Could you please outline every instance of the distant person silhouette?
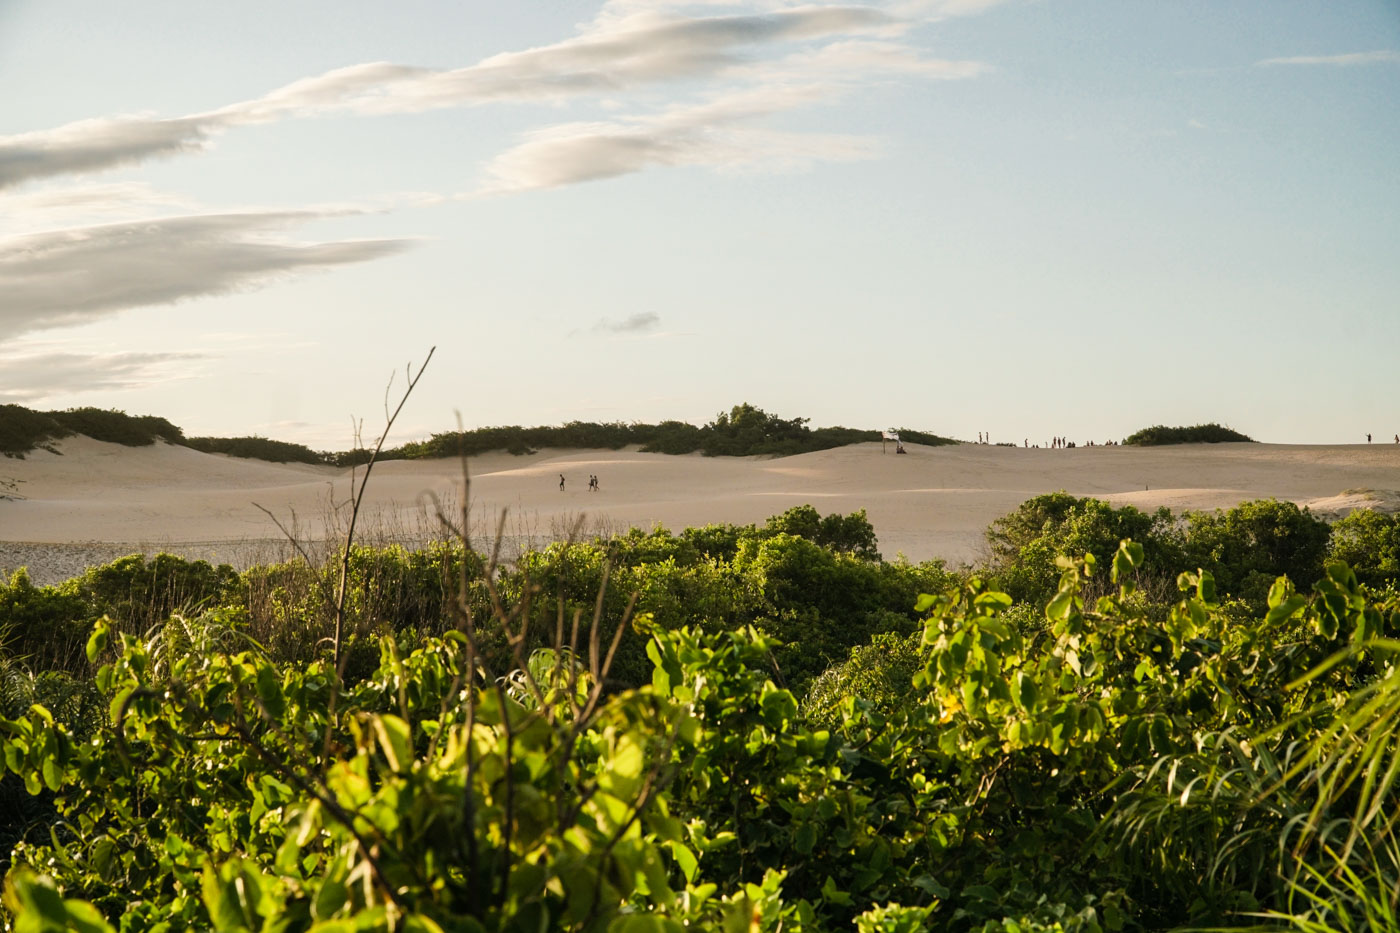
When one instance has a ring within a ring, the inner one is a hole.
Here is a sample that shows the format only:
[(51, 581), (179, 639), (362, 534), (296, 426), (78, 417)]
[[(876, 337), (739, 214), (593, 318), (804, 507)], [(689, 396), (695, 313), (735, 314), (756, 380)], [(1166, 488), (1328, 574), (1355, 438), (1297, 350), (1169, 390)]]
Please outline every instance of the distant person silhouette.
[(559, 477), (559, 487), (560, 491), (565, 491), (565, 476), (561, 473)]
[(1367, 442), (1368, 444), (1372, 442), (1372, 437), (1371, 433), (1367, 433), (1366, 438), (1367, 436)]

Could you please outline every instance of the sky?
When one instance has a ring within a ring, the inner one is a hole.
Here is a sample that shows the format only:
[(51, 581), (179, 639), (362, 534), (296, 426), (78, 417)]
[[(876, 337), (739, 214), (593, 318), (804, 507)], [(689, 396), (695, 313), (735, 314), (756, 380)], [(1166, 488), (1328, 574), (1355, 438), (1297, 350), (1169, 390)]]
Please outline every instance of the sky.
[(825, 3), (635, 0), (398, 3), (0, 0), (0, 402), (48, 410), (89, 405), (169, 418), (189, 435), (258, 435), (339, 450), (378, 432), (412, 365), (437, 348), (391, 439), (398, 442), (464, 426), (676, 419), (702, 423), (741, 401), (818, 426), (907, 427), (965, 439), (1106, 441), (1152, 424), (1222, 423), (1272, 443), (1355, 443), (1400, 433), (1400, 3), (1395, 0), (877, 0)]

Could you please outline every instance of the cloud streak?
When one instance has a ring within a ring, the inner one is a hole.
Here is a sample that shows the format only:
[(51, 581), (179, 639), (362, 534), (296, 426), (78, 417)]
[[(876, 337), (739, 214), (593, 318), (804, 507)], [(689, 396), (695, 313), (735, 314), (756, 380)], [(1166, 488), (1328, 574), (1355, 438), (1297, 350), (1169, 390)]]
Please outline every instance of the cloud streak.
[(1390, 50), (1379, 50), (1366, 52), (1347, 53), (1321, 56), (1299, 56), (1270, 58), (1256, 62), (1256, 66), (1297, 65), (1315, 65), (1352, 66), (1382, 63), (1400, 63), (1400, 51)]
[(191, 352), (124, 352), (114, 353), (46, 352), (0, 356), (0, 368), (5, 374), (0, 390), (0, 404), (26, 404), (49, 398), (92, 392), (139, 388), (188, 376), (187, 367), (182, 365), (209, 358), (206, 354)]
[(411, 244), (404, 240), (349, 240), (326, 242), (296, 242), (276, 236), (276, 231), (326, 215), (318, 210), (181, 216), (65, 229), (0, 239), (0, 339), (40, 329), (88, 323), (128, 308), (174, 303), (184, 299), (254, 289), (284, 276), (395, 255)]
[(832, 103), (859, 87), (882, 80), (910, 76), (943, 79), (971, 78), (988, 70), (983, 63), (929, 59), (901, 43), (869, 39), (832, 42), (816, 49), (798, 51), (780, 60), (736, 68), (731, 74), (743, 82), (738, 88), (720, 92), (699, 103), (678, 105), (661, 112), (604, 121), (566, 123), (530, 132), (522, 142), (495, 157), (486, 167), (487, 180), (473, 196), (521, 192), (620, 176), (655, 166), (704, 166), (724, 171), (794, 171), (818, 162), (844, 162), (875, 158), (884, 149), (880, 139), (842, 134), (779, 131), (751, 125), (761, 118), (806, 107)]
[(654, 83), (713, 74), (743, 63), (745, 52), (771, 45), (861, 34), (886, 34), (902, 30), (907, 25), (878, 9), (862, 6), (798, 7), (760, 14), (684, 17), (649, 11), (601, 17), (579, 35), (550, 45), (492, 56), (461, 69), (437, 70), (380, 62), (349, 66), (289, 84), (262, 97), (207, 112), (168, 119), (133, 116), (84, 120), (47, 130), (0, 137), (0, 189), (55, 175), (95, 172), (205, 148), (214, 136), (234, 126), (331, 113), (393, 114), (509, 100), (556, 100), (588, 93), (614, 93)]

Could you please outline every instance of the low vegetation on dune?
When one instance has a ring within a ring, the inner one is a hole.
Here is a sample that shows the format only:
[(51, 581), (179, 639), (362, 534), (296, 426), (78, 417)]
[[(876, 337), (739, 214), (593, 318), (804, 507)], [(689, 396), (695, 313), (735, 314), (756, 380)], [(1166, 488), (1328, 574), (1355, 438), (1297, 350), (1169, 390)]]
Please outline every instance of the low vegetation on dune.
[(31, 410), (18, 405), (0, 405), (0, 452), (9, 457), (21, 458), (27, 453), (37, 448), (49, 446), (51, 442), (69, 436), (73, 433), (48, 414)]
[(320, 465), (328, 462), (328, 455), (299, 444), (274, 440), (258, 436), (227, 437), (194, 437), (182, 439), (183, 445), (202, 452), (281, 463), (293, 462)]
[(1168, 427), (1159, 425), (1139, 430), (1126, 438), (1123, 443), (1130, 446), (1154, 446), (1200, 443), (1253, 442), (1253, 439), (1241, 433), (1215, 423), (1186, 427)]
[[(702, 426), (676, 421), (664, 421), (659, 424), (572, 422), (558, 426), (501, 426), (435, 434), (426, 440), (380, 451), (378, 459), (410, 459), (473, 456), (496, 450), (522, 455), (544, 448), (616, 449), (638, 444), (643, 451), (671, 454), (701, 453), (708, 456), (792, 455), (881, 439), (881, 431), (838, 427), (810, 428), (806, 418), (782, 419), (745, 402)], [(56, 439), (77, 434), (132, 446), (148, 445), (160, 440), (206, 452), (272, 461), (349, 466), (368, 462), (371, 453), (362, 449), (338, 452), (318, 452), (302, 445), (253, 436), (228, 438), (206, 437), (185, 438), (181, 429), (162, 418), (89, 408), (52, 412), (37, 412), (14, 405), (0, 406), (0, 452), (17, 458)], [(958, 441), (921, 431), (900, 430), (904, 441), (932, 446), (954, 444)]]
[(61, 411), (39, 412), (16, 405), (0, 405), (0, 453), (13, 457), (20, 457), (36, 448), (49, 447), (50, 442), (77, 434), (98, 440), (128, 446), (148, 446), (160, 440), (175, 444), (185, 443), (182, 430), (165, 419), (154, 416), (132, 416), (119, 411), (94, 408), (74, 408)]
[[(475, 455), (496, 449), (522, 455), (546, 447), (615, 449), (635, 444), (644, 452), (675, 454), (700, 453), (707, 456), (793, 455), (881, 439), (882, 431), (839, 427), (809, 428), (807, 418), (785, 419), (745, 403), (718, 414), (714, 420), (701, 426), (679, 421), (664, 421), (658, 424), (572, 422), (556, 427), (492, 427), (433, 435), (428, 441), (401, 446), (384, 456), (409, 458)], [(919, 431), (901, 430), (901, 437), (908, 441), (932, 446), (958, 443), (951, 439)]]
[(17, 930), (336, 930), (807, 931), (1110, 931), (1172, 928), (1395, 929), (1397, 913), (1400, 704), (1400, 517), (1358, 512), (1332, 527), (1290, 504), (1263, 500), (1212, 513), (1150, 513), (1059, 493), (1033, 498), (988, 529), (989, 561), (965, 570), (883, 559), (865, 514), (825, 515), (802, 505), (757, 526), (720, 525), (555, 543), (502, 566), (458, 540), (417, 551), (353, 545), (341, 570), (293, 562), (241, 571), (168, 557), (123, 559), (53, 587), (33, 587), (21, 571), (0, 587), (0, 839), (7, 878), (1, 920)]

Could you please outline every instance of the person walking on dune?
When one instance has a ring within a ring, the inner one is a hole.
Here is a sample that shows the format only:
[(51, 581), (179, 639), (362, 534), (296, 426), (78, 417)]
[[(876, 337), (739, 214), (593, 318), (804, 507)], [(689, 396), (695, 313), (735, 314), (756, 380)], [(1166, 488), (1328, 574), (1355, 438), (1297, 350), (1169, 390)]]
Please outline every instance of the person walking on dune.
[(559, 476), (559, 488), (560, 492), (565, 491), (565, 478), (562, 472)]

